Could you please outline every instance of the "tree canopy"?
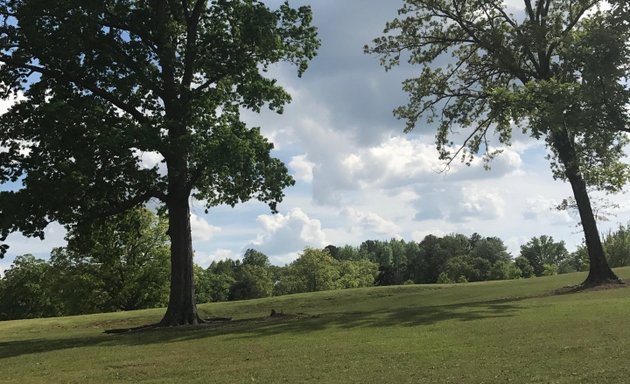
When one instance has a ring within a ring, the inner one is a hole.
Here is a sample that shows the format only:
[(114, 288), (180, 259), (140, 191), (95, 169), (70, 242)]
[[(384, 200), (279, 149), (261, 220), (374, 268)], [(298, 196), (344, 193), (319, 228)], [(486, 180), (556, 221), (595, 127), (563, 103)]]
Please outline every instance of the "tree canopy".
[[(398, 17), (386, 25), (384, 35), (365, 48), (366, 52), (379, 55), (383, 66), (388, 70), (404, 61), (421, 67), (420, 75), (403, 82), (403, 89), (409, 93), (409, 103), (395, 110), (395, 115), (406, 121), (406, 131), (410, 131), (423, 121), (437, 126), (436, 142), (441, 158), (450, 162), (457, 158), (469, 162), (481, 152), (488, 161), (498, 154), (497, 145), (510, 143), (513, 129), (520, 129), (537, 139), (544, 139), (552, 154), (552, 167), (555, 176), (569, 181), (578, 206), (591, 261), (586, 286), (618, 279), (607, 265), (586, 187), (590, 185), (608, 191), (618, 191), (628, 179), (628, 166), (620, 161), (627, 138), (629, 89), (625, 81), (630, 64), (630, 48), (627, 43), (630, 33), (625, 2), (612, 2), (611, 8), (602, 8), (602, 1), (572, 0), (523, 0), (522, 10), (516, 14), (510, 13), (504, 0), (461, 1), (439, 0), (405, 0)], [(463, 141), (455, 144), (454, 137), (464, 131)]]
[(169, 257), (169, 249), (166, 218), (157, 216), (146, 208), (138, 208), (94, 223), (88, 228), (82, 228), (82, 231), (72, 230), (66, 235), (67, 247), (53, 249), (50, 261), (57, 294), (65, 305), (63, 313), (70, 314), (151, 308), (165, 305), (168, 299)]
[[(295, 64), (301, 76), (319, 45), (309, 6), (291, 8), (286, 2), (274, 11), (258, 0), (196, 0), (150, 1), (118, 0), (96, 1), (72, 0), (54, 3), (38, 0), (0, 0), (0, 95), (19, 95), (19, 100), (0, 120), (0, 145), (9, 150), (0, 154), (0, 182), (22, 182), (22, 189), (0, 192), (0, 240), (17, 230), (28, 236), (44, 236), (43, 228), (52, 220), (67, 225), (86, 223), (98, 217), (115, 214), (157, 199), (168, 211), (171, 246), (171, 287), (169, 305), (162, 325), (192, 324), (199, 321), (194, 300), (189, 201), (191, 195), (209, 208), (221, 204), (235, 205), (252, 197), (268, 204), (273, 212), (283, 197), (283, 188), (294, 184), (284, 164), (270, 154), (274, 146), (255, 128), (247, 127), (240, 119), (241, 109), (260, 111), (265, 105), (279, 113), (291, 97), (267, 72), (270, 66), (283, 60)], [(157, 153), (163, 158), (164, 171), (157, 165), (147, 169), (139, 158), (144, 152)]]
[(533, 238), (525, 244), (521, 245), (520, 254), (521, 257), (525, 258), (533, 269), (533, 273), (537, 276), (543, 275), (546, 265), (552, 265), (559, 266), (569, 258), (569, 253), (567, 250), (563, 241), (558, 242), (554, 242), (553, 237), (542, 235), (542, 236)]

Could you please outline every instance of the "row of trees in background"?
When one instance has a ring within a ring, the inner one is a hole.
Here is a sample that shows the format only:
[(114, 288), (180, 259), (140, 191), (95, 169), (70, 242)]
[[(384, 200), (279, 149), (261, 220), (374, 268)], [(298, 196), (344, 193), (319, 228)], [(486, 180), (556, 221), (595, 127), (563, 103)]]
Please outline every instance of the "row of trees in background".
[(378, 274), (378, 265), (368, 260), (338, 260), (332, 257), (326, 249), (322, 250), (307, 248), (296, 260), (285, 266), (272, 266), (267, 255), (252, 249), (246, 251), (242, 260), (234, 260), (228, 259), (214, 262), (206, 269), (197, 266), (195, 272), (196, 296), (197, 302), (206, 302), (249, 299), (289, 294), (339, 289), (367, 287), (373, 285)]
[[(580, 247), (573, 253), (568, 252), (564, 243), (547, 236), (535, 237), (521, 247), (519, 256), (513, 259), (501, 239), (474, 234), (468, 237), (460, 234), (450, 234), (442, 237), (428, 235), (420, 242), (392, 239), (388, 241), (368, 240), (357, 246), (328, 246), (323, 249), (306, 248), (296, 260), (285, 266), (273, 266), (266, 255), (256, 250), (248, 249), (241, 260), (228, 259), (214, 262), (207, 268), (194, 266), (195, 298), (198, 303), (248, 299), (297, 293), (361, 287), (418, 283), (449, 283), (522, 278), (589, 270), (586, 247)], [(139, 309), (164, 306), (168, 303), (169, 280), (169, 247), (166, 220), (146, 209), (137, 209), (92, 227), (92, 232), (83, 233), (76, 229), (69, 231), (67, 247), (54, 249), (48, 262), (27, 254), (18, 257), (0, 280), (0, 320)], [(630, 265), (630, 224), (610, 232), (603, 238), (610, 265), (616, 267)]]
[(18, 256), (0, 281), (0, 319), (9, 319), (93, 313), (164, 306), (168, 301), (170, 271), (169, 266), (170, 249), (166, 232), (168, 226), (166, 220), (145, 209), (136, 209), (93, 226), (91, 233), (82, 233), (76, 229), (69, 231), (67, 238), (67, 247), (53, 249), (49, 262), (37, 259), (31, 255)]

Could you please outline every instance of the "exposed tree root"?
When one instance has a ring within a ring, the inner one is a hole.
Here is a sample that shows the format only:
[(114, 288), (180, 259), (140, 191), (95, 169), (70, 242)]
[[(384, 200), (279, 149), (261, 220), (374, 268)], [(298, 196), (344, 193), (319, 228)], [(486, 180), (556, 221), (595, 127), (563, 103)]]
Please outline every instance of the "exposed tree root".
[(582, 292), (603, 290), (620, 288), (624, 288), (630, 286), (622, 280), (617, 278), (618, 279), (610, 279), (599, 281), (596, 283), (588, 282), (586, 281), (580, 284), (573, 286), (569, 286), (558, 289), (553, 291), (552, 294), (565, 294)]

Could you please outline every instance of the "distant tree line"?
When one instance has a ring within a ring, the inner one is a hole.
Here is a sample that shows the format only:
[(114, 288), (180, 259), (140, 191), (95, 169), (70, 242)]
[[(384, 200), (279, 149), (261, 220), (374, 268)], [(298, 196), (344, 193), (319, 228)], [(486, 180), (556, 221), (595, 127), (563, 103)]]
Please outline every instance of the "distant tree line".
[(378, 273), (378, 265), (368, 260), (338, 260), (331, 256), (327, 249), (321, 249), (306, 248), (295, 261), (285, 266), (275, 266), (271, 265), (267, 256), (261, 252), (251, 249), (246, 251), (242, 260), (233, 260), (229, 259), (213, 262), (206, 270), (198, 266), (195, 271), (196, 297), (198, 302), (206, 302), (251, 299), (289, 294), (351, 288), (356, 288), (373, 286)]
[[(524, 278), (588, 270), (588, 255), (584, 245), (571, 254), (567, 250), (563, 241), (557, 242), (550, 236), (535, 237), (521, 247), (518, 257), (512, 258), (501, 239), (474, 234), (468, 237), (460, 234), (451, 234), (441, 237), (429, 235), (419, 242), (393, 239), (387, 241), (367, 240), (357, 246), (328, 246), (323, 249), (306, 248), (294, 262), (284, 266), (272, 266), (266, 254), (249, 248), (240, 260), (227, 259), (213, 262), (206, 268), (194, 265), (195, 297), (198, 303), (251, 299), (298, 293), (383, 285), (453, 283)], [(38, 259), (31, 255), (18, 256), (0, 280), (0, 320), (82, 314), (165, 306), (168, 300), (169, 268), (169, 249), (166, 220), (146, 209), (138, 209), (105, 222), (95, 223), (87, 233), (72, 228), (67, 235), (67, 247), (54, 249), (49, 260)], [(630, 266), (630, 224), (605, 234), (603, 242), (611, 267)]]

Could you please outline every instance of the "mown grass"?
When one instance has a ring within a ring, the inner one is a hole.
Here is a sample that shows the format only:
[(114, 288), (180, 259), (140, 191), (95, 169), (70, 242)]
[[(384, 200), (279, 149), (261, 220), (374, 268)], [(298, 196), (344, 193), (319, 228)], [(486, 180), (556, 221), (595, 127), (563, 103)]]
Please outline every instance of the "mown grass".
[[(583, 281), (583, 273), (559, 276), (523, 280), (450, 285), (384, 287), (297, 295), (241, 302), (207, 304), (199, 306), (203, 316), (232, 316), (232, 321), (194, 327), (119, 334), (104, 334), (105, 329), (132, 327), (159, 321), (162, 309), (73, 317), (0, 322), (0, 383), (100, 383), (123, 382), (170, 383), (176, 382), (209, 383), (628, 383), (630, 373), (630, 289), (626, 288), (557, 295), (550, 294), (553, 290)], [(270, 310), (303, 315), (269, 318)], [(630, 280), (630, 268), (616, 270), (621, 277)]]

